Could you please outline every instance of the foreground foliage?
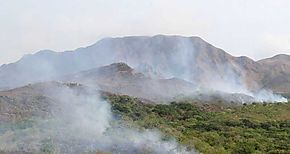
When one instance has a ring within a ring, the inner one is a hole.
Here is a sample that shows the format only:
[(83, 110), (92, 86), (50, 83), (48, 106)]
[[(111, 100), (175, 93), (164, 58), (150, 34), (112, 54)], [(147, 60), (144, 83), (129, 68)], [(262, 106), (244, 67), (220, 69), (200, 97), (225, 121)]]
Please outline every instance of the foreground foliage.
[(245, 105), (228, 107), (209, 105), (198, 105), (191, 102), (181, 102), (179, 103), (173, 102), (169, 105), (160, 105), (146, 104), (137, 99), (126, 96), (110, 95), (105, 97), (112, 105), (112, 109), (116, 116), (121, 119), (126, 121), (131, 124), (139, 127), (152, 129), (156, 128), (163, 132), (168, 138), (172, 137), (176, 138), (178, 142), (185, 145), (189, 148), (194, 148), (200, 152), (205, 153), (290, 153), (290, 103), (262, 104), (254, 103), (250, 105)]

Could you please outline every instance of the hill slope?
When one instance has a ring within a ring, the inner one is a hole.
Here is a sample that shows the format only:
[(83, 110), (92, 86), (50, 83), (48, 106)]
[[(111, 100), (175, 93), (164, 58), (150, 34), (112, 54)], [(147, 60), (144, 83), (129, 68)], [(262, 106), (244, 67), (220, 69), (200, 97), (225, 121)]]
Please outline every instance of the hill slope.
[[(245, 57), (234, 57), (227, 53), (221, 49), (217, 48), (198, 37), (167, 36), (161, 35), (151, 37), (141, 36), (137, 36), (118, 38), (107, 38), (99, 41), (94, 45), (84, 48), (80, 48), (74, 51), (70, 51), (58, 53), (51, 51), (42, 51), (33, 55), (27, 55), (17, 62), (0, 67), (0, 87), (15, 87), (35, 82), (54, 79), (57, 76), (61, 76), (78, 72), (117, 62), (124, 62), (141, 72), (148, 74), (152, 77), (165, 78), (170, 78), (175, 77), (190, 81), (201, 86), (223, 91), (228, 92), (240, 92), (245, 93), (249, 90), (257, 90), (264, 87), (269, 88), (277, 92), (288, 92), (290, 88), (289, 81), (285, 85), (285, 80), (280, 77), (279, 73), (275, 72), (272, 65), (264, 65), (263, 60), (256, 62), (249, 58)], [(281, 63), (277, 61), (275, 67), (283, 67), (283, 74), (289, 74), (289, 62)], [(273, 79), (276, 83), (271, 85)], [(278, 87), (276, 85), (284, 85)]]
[(97, 86), (100, 90), (109, 92), (113, 93), (130, 95), (132, 96), (150, 100), (153, 101), (165, 102), (172, 101), (175, 96), (183, 94), (189, 94), (195, 91), (195, 85), (189, 82), (179, 79), (175, 78), (169, 79), (157, 79), (149, 77), (133, 69), (124, 63), (115, 63), (110, 65), (105, 66), (80, 72), (72, 75), (65, 76), (61, 81), (68, 82), (74, 82), (83, 84), (91, 87)]
[(130, 67), (124, 63), (115, 63), (113, 64), (81, 72), (63, 77), (60, 81), (65, 82), (79, 83), (91, 87), (96, 87), (101, 90), (112, 93), (121, 94), (132, 96), (160, 103), (166, 103), (182, 99), (193, 99), (199, 102), (210, 102), (214, 101), (242, 103), (248, 102), (259, 101), (252, 97), (238, 93), (231, 93), (231, 94), (219, 91), (215, 91), (208, 88), (198, 88), (198, 86), (190, 82), (177, 78), (163, 79), (159, 79), (153, 78), (145, 74), (139, 72)]
[(269, 88), (275, 91), (282, 93), (290, 93), (290, 56), (288, 55), (278, 55), (271, 58), (266, 59), (258, 61), (258, 63), (262, 65), (266, 68), (271, 70), (273, 71), (265, 71), (265, 75), (262, 80), (265, 87), (265, 88)]

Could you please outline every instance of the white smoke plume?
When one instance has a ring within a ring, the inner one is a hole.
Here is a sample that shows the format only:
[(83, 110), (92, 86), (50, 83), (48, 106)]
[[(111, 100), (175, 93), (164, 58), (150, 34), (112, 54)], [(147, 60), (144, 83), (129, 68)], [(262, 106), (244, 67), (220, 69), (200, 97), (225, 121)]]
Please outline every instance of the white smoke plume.
[(204, 86), (208, 87), (209, 89), (227, 93), (240, 94), (244, 94), (249, 96), (253, 98), (252, 99), (244, 100), (246, 99), (240, 101), (243, 103), (261, 102), (288, 102), (288, 100), (282, 96), (277, 94), (274, 94), (271, 90), (265, 89), (260, 89), (256, 91), (249, 91), (246, 85), (242, 80), (240, 74), (234, 72), (228, 67), (227, 66), (228, 64), (224, 63), (226, 69), (225, 73), (221, 75), (221, 77), (216, 75), (212, 75), (209, 80)]
[(60, 88), (55, 88), (45, 92), (53, 101), (49, 107), (52, 112), (50, 116), (44, 119), (33, 119), (21, 129), (11, 129), (2, 134), (0, 133), (0, 152), (3, 151), (8, 153), (17, 151), (21, 152), (44, 153), (59, 153), (63, 154), (99, 152), (120, 153), (148, 153), (165, 154), (170, 153), (174, 154), (179, 153), (194, 153), (194, 151), (186, 151), (185, 147), (178, 145), (174, 139), (168, 140), (164, 140), (161, 134), (156, 130), (142, 130), (124, 125), (121, 121), (114, 119), (109, 103), (99, 98), (99, 97), (95, 90), (84, 91), (67, 88), (59, 89)]
[(253, 95), (257, 102), (288, 102), (288, 99), (280, 95), (274, 94), (271, 90), (267, 90), (263, 89), (259, 91), (253, 94)]

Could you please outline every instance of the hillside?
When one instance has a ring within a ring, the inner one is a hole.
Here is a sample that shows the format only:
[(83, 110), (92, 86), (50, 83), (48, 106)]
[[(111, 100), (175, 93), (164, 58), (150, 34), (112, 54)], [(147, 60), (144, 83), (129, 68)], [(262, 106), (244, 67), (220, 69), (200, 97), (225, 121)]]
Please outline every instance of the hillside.
[(43, 83), (40, 83), (29, 85), (14, 89), (6, 91), (0, 91), (0, 121), (15, 121), (22, 120), (28, 118), (35, 117), (42, 118), (46, 118), (56, 112), (55, 109), (59, 107), (61, 101), (58, 97), (57, 93), (72, 90), (78, 91), (81, 93), (87, 94), (87, 88), (83, 86), (75, 84), (69, 84), (54, 82), (47, 82)]
[[(258, 90), (262, 88), (268, 88), (273, 90), (278, 93), (283, 92), (287, 92), (290, 88), (286, 77), (281, 77), (281, 74), (289, 74), (289, 64), (287, 59), (280, 63), (280, 60), (276, 60), (274, 65), (264, 65), (263, 60), (256, 62), (249, 58), (245, 57), (236, 57), (232, 56), (221, 49), (217, 48), (198, 37), (191, 37), (173, 36), (157, 35), (152, 37), (142, 36), (136, 36), (117, 38), (105, 38), (90, 46), (72, 51), (60, 52), (56, 52), (45, 50), (32, 55), (27, 55), (15, 63), (4, 65), (0, 67), (0, 87), (5, 88), (21, 86), (31, 83), (48, 80), (52, 80), (60, 76), (71, 74), (118, 62), (124, 62), (133, 68), (143, 73), (155, 78), (178, 78), (189, 81), (197, 85), (215, 90), (222, 90), (225, 92), (244, 93), (249, 90)], [(282, 69), (282, 72), (276, 69), (276, 67)], [(285, 54), (284, 57), (289, 57)]]
[(267, 71), (269, 72), (266, 71), (265, 75), (262, 81), (264, 83), (264, 87), (267, 88), (269, 88), (280, 93), (290, 93), (290, 88), (289, 90), (290, 82), (290, 56), (288, 55), (278, 55), (273, 57), (258, 61), (258, 63), (262, 65), (266, 68), (268, 68), (272, 70), (271, 72)]
[(158, 128), (169, 137), (173, 136), (181, 143), (185, 145), (189, 148), (194, 148), (199, 152), (208, 154), (215, 153), (225, 154), (232, 153), (232, 154), (243, 153), (247, 154), (252, 153), (290, 153), (290, 142), (289, 138), (290, 126), (290, 103), (264, 104), (255, 104), (239, 106), (231, 106), (225, 107), (224, 105), (216, 104), (200, 104), (189, 101), (181, 102), (174, 102), (169, 105), (158, 105), (142, 104), (135, 99), (127, 96), (110, 95), (106, 97), (112, 104), (112, 110), (124, 120), (140, 127), (147, 128)]
[(195, 87), (192, 83), (184, 81), (185, 80), (175, 78), (169, 79), (157, 79), (149, 77), (135, 70), (124, 63), (115, 63), (113, 64), (89, 70), (66, 76), (61, 80), (64, 82), (71, 82), (80, 83), (88, 86), (95, 87), (99, 88), (100, 90), (118, 94), (124, 94), (145, 99), (153, 101), (166, 102), (172, 101), (174, 97), (181, 94), (186, 95), (195, 92)]
[[(163, 135), (158, 130), (144, 129), (136, 127), (131, 127), (125, 122), (112, 113), (110, 104), (99, 96), (96, 90), (77, 84), (69, 83), (69, 84), (54, 82), (47, 82), (27, 86), (7, 91), (0, 92), (0, 153), (10, 154), (21, 153), (71, 153), (69, 154), (106, 152), (113, 153), (158, 153), (162, 154), (189, 153), (194, 153), (194, 151), (187, 150), (173, 139), (163, 139)], [(138, 103), (143, 103), (140, 99)], [(104, 92), (102, 96), (106, 96)]]
[[(42, 83), (27, 86), (8, 91), (0, 92), (0, 153), (84, 153), (97, 153), (101, 152), (118, 153), (189, 153), (199, 152), (204, 153), (289, 153), (290, 148), (289, 137), (290, 126), (289, 103), (254, 104), (234, 106), (217, 102), (205, 103), (190, 101), (173, 102), (167, 105), (156, 102), (148, 104), (137, 98), (109, 93), (102, 93), (102, 100), (94, 97), (94, 90), (77, 84), (64, 84), (53, 82), (51, 83)], [(177, 146), (186, 147), (187, 152), (171, 151), (177, 149), (175, 144), (181, 144)], [(162, 132), (156, 134), (150, 131), (157, 129)]]
[(231, 103), (232, 102), (240, 104), (243, 103), (249, 103), (259, 101), (256, 97), (240, 93), (229, 93), (221, 91), (213, 90), (209, 88), (200, 88), (196, 85), (188, 81), (183, 80), (178, 78), (164, 79), (157, 79), (153, 77), (150, 77), (150, 75), (141, 73), (124, 63), (115, 63), (113, 64), (69, 75), (63, 77), (61, 81), (64, 82), (80, 83), (89, 87), (93, 87), (97, 88), (102, 91), (110, 92), (111, 93), (122, 94), (149, 100), (153, 102), (168, 103), (172, 101), (188, 99), (195, 100), (199, 102), (216, 102), (218, 101)]

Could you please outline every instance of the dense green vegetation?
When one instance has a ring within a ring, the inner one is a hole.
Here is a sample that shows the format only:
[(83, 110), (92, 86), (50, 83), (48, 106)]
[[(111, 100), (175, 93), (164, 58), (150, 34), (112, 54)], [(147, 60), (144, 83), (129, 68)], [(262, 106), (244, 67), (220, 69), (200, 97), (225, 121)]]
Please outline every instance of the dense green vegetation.
[[(111, 94), (104, 94), (103, 97), (111, 103), (113, 113), (116, 119), (111, 125), (128, 125), (128, 127), (137, 127), (141, 129), (159, 129), (163, 134), (165, 140), (173, 138), (190, 149), (195, 149), (202, 153), (211, 153), (215, 154), (222, 153), (239, 153), (243, 154), (252, 153), (290, 153), (290, 103), (256, 103), (237, 106), (226, 105), (222, 102), (217, 101), (216, 103), (206, 104), (187, 100), (183, 102), (173, 102), (168, 105), (143, 103), (141, 100), (127, 96), (123, 96)], [(53, 118), (42, 119), (42, 117), (36, 116), (32, 113), (32, 117), (13, 122), (2, 122), (0, 126), (0, 144), (6, 145), (5, 138), (12, 143), (12, 149), (16, 147), (21, 150), (23, 146), (20, 139), (29, 140), (32, 132), (36, 137), (38, 133), (44, 132), (49, 136), (54, 133), (54, 126), (58, 126), (61, 128), (67, 128), (61, 123), (63, 122)], [(54, 153), (58, 150), (55, 145), (55, 140), (46, 137), (39, 140), (40, 147), (39, 151), (45, 153)], [(62, 134), (65, 136), (69, 136), (70, 131), (67, 131), (68, 134)], [(0, 153), (6, 153), (0, 150)]]
[(262, 104), (254, 103), (250, 105), (245, 105), (229, 107), (216, 106), (212, 105), (198, 105), (191, 102), (173, 102), (169, 105), (163, 105), (143, 104), (140, 100), (126, 96), (110, 95), (105, 97), (112, 105), (112, 109), (116, 116), (130, 124), (143, 128), (157, 128), (161, 131), (168, 137), (172, 137), (176, 138), (178, 142), (190, 148), (194, 148), (200, 152), (205, 153), (239, 153), (243, 154), (252, 153), (290, 153), (290, 103)]

